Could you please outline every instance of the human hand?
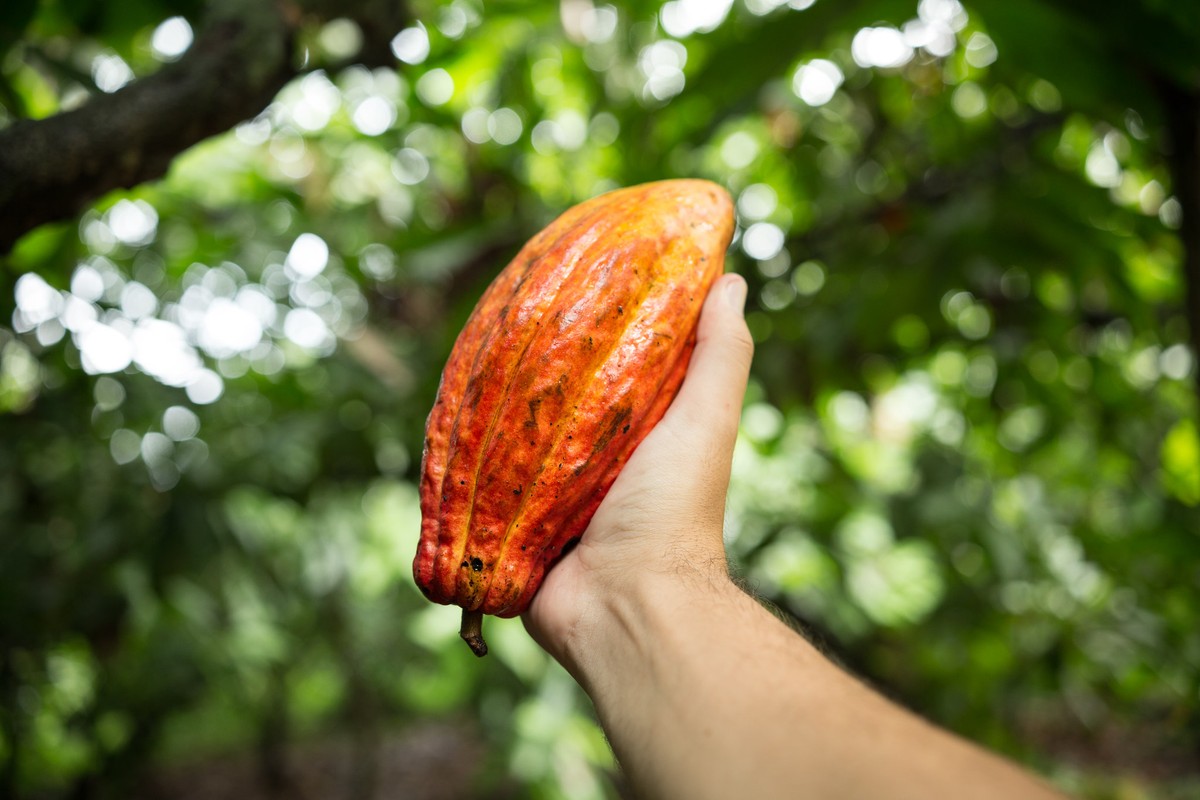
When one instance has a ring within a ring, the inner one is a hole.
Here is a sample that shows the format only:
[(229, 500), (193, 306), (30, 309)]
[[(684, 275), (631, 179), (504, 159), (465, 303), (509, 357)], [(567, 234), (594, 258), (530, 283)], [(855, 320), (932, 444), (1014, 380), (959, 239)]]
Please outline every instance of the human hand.
[(587, 628), (612, 612), (612, 601), (628, 595), (636, 588), (681, 581), (729, 583), (722, 536), (724, 512), (732, 455), (754, 345), (742, 315), (747, 286), (740, 276), (732, 274), (721, 277), (709, 292), (698, 325), (697, 342), (684, 383), (665, 416), (635, 450), (594, 515), (579, 544), (549, 572), (524, 617), (527, 629), (547, 651), (574, 673), (578, 664), (574, 646), (587, 637)]
[(915, 717), (855, 680), (733, 584), (727, 572), (722, 538), (725, 492), (753, 347), (741, 312), (747, 286), (739, 276), (724, 276), (711, 290), (700, 319), (697, 344), (684, 384), (665, 416), (636, 449), (594, 515), (580, 543), (548, 573), (523, 619), (534, 638), (573, 674), (587, 692), (631, 786), (639, 796), (698, 800), (753, 795), (760, 797), (889, 797), (1062, 798), (1054, 790), (1012, 765)]

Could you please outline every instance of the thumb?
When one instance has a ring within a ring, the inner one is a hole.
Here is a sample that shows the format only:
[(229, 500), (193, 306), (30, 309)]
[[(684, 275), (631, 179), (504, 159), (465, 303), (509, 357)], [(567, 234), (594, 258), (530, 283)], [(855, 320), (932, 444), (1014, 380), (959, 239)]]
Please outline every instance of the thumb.
[(744, 319), (743, 311), (748, 285), (739, 274), (726, 274), (714, 283), (705, 301), (697, 328), (697, 341), (684, 383), (661, 423), (685, 438), (694, 438), (700, 431), (722, 454), (731, 452), (735, 439), (753, 351), (753, 342)]

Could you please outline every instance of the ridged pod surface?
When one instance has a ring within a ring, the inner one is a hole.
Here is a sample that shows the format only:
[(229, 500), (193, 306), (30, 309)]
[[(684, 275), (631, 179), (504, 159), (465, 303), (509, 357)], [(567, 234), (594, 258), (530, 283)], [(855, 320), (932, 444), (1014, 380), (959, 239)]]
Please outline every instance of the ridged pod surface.
[(669, 180), (613, 191), (572, 207), (529, 241), (484, 293), (452, 349), (427, 423), (420, 491), (422, 530), (414, 567), (415, 582), (432, 601), (464, 607), (463, 637), (480, 656), (487, 651), (478, 630), (482, 614), (512, 617), (525, 611), (548, 569), (582, 533), (628, 457), (665, 412), (680, 387), (694, 346), (696, 324), (708, 289), (723, 270), (723, 257), (733, 232), (732, 204), (724, 189), (702, 180)]

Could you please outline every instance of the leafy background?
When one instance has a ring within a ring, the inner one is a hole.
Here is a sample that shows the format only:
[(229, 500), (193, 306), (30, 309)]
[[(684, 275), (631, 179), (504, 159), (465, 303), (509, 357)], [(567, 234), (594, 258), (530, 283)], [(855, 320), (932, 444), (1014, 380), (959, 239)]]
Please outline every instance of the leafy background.
[[(1197, 428), (1200, 231), (1200, 17), (1192, 3), (927, 0), (543, 3), (414, 0), (397, 22), (374, 4), (24, 0), (0, 8), (0, 154), (46, 135), (43, 121), (77, 107), (179, 133), (145, 106), (120, 102), (193, 53), (222, 19), (281, 13), (287, 24), (284, 88), (212, 139), (160, 143), (164, 175), (55, 189), (0, 158), (5, 216), (45, 202), (64, 206), (14, 243), (0, 281), (0, 796), (613, 797), (625, 790), (585, 696), (510, 620), (489, 622), (493, 656), (477, 662), (458, 640), (456, 611), (424, 602), (409, 576), (419, 520), (415, 480), (424, 420), (451, 342), (483, 288), (524, 240), (569, 205), (613, 187), (677, 175), (711, 178), (736, 197), (739, 229), (726, 266), (751, 282), (748, 318), (758, 347), (736, 455), (726, 531), (734, 567), (763, 598), (795, 617), (857, 674), (931, 719), (1028, 764), (1070, 791), (1094, 798), (1197, 797), (1200, 738), (1200, 435)], [(237, 82), (219, 88), (213, 103), (237, 101)]]

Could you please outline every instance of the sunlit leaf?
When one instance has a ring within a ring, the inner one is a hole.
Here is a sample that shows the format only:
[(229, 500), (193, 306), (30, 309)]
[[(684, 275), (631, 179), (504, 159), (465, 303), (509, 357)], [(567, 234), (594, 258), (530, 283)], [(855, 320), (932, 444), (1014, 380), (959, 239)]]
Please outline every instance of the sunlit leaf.
[(1161, 453), (1162, 475), (1164, 484), (1175, 496), (1188, 505), (1200, 505), (1200, 438), (1195, 423), (1190, 420), (1182, 420), (1173, 426), (1163, 441)]

